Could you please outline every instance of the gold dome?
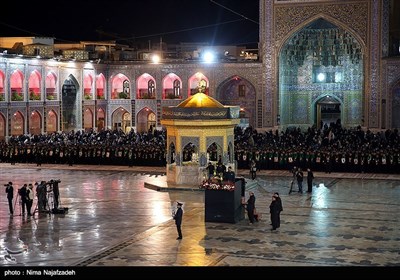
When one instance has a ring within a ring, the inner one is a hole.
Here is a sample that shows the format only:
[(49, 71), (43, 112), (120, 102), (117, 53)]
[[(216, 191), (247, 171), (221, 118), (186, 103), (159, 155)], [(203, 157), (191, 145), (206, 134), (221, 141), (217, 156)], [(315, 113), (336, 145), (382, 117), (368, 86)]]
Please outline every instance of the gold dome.
[(223, 105), (219, 102), (213, 98), (203, 93), (200, 92), (193, 95), (176, 106), (179, 108), (224, 108), (224, 105)]

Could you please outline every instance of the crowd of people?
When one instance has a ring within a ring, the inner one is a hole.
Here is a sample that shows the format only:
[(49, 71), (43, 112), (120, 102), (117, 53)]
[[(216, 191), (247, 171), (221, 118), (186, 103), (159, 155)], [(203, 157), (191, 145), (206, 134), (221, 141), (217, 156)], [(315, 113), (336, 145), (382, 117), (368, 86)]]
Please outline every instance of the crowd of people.
[(328, 125), (324, 125), (322, 129), (317, 129), (314, 125), (303, 132), (300, 128), (289, 128), (284, 131), (278, 131), (258, 132), (250, 127), (245, 129), (235, 127), (235, 158), (240, 169), (250, 169), (249, 163), (254, 161), (258, 170), (291, 170), (295, 166), (304, 170), (310, 169), (314, 171), (335, 172), (396, 173), (400, 172), (400, 137), (397, 129), (383, 131), (374, 133), (369, 130), (363, 130), (360, 126), (352, 128), (343, 128), (339, 122)]
[[(299, 127), (282, 130), (259, 132), (251, 127), (243, 128), (235, 127), (235, 152), (234, 156), (238, 169), (246, 169), (251, 168), (252, 178), (256, 176), (255, 170), (291, 170), (295, 165), (305, 171), (309, 168), (314, 171), (337, 172), (369, 172), (398, 173), (400, 169), (400, 137), (397, 129), (382, 131), (374, 133), (369, 130), (363, 130), (360, 126), (351, 128), (343, 128), (339, 121), (319, 128), (313, 126), (303, 131)], [(120, 165), (137, 166), (165, 166), (167, 161), (166, 136), (166, 130), (154, 130), (144, 133), (139, 133), (132, 131), (125, 133), (120, 130), (106, 130), (98, 132), (90, 131), (65, 132), (46, 134), (13, 136), (7, 141), (0, 141), (0, 162), (19, 163), (35, 163), (39, 165), (43, 163)], [(183, 161), (188, 161), (196, 149), (192, 145), (187, 145), (182, 152), (184, 156)], [(217, 161), (217, 148), (214, 142), (208, 149), (210, 161)], [(173, 150), (171, 156), (171, 162), (175, 162)]]
[(166, 162), (165, 157), (166, 152), (165, 147), (165, 131), (160, 131), (156, 130), (146, 133), (136, 133), (133, 131), (125, 133), (121, 130), (105, 130), (100, 132), (88, 131), (76, 131), (34, 135), (23, 135), (10, 137), (8, 141), (0, 141), (0, 162), (21, 163), (35, 163), (39, 165), (47, 163), (54, 164), (64, 164), (121, 165), (136, 166), (140, 165), (147, 166), (165, 166)]

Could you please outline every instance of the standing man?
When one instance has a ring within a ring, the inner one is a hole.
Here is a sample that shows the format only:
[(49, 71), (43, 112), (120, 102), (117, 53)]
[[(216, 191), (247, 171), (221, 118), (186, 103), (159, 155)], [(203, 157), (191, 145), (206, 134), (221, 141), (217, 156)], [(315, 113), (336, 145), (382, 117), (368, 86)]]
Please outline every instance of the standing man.
[[(273, 196), (275, 197), (278, 205), (277, 209), (278, 211), (277, 219), (276, 228), (279, 228), (280, 226), (280, 212), (284, 211), (283, 210), (282, 201), (280, 197), (278, 192), (275, 192)], [(272, 226), (272, 222), (271, 220), (271, 224)]]
[(253, 192), (251, 190), (249, 193), (249, 197), (246, 204), (246, 209), (248, 214), (249, 222), (250, 225), (254, 223), (255, 219), (254, 214), (255, 204), (256, 198)]
[(208, 171), (208, 180), (210, 181), (214, 175), (215, 167), (211, 162), (209, 162), (207, 167), (206, 168)]
[(33, 203), (34, 197), (33, 186), (34, 185), (30, 184), (29, 185), (26, 192), (27, 194), (27, 199), (26, 203), (27, 209), (27, 214), (28, 216), (32, 216), (31, 210)]
[(35, 183), (35, 185), (37, 185), (36, 189), (36, 193), (38, 201), (38, 209), (39, 213), (45, 212), (46, 210), (47, 199), (46, 194), (47, 189), (46, 186), (46, 181), (42, 181), (39, 183)]
[(296, 177), (298, 185), (298, 192), (302, 194), (303, 192), (303, 185), (302, 187), (303, 181), (303, 173), (301, 168), (298, 168), (296, 175)]
[(270, 205), (270, 209), (271, 223), (272, 227), (271, 231), (275, 231), (276, 229), (280, 227), (280, 219), (279, 215), (280, 211), (280, 206), (278, 200), (276, 199), (280, 198), (274, 195), (272, 197), (272, 201)]
[(231, 182), (229, 183), (233, 183), (234, 185), (235, 181), (235, 172), (233, 171), (231, 165), (230, 167), (229, 165), (228, 170), (225, 175), (225, 180)]
[(251, 179), (254, 180), (255, 180), (256, 177), (257, 167), (256, 163), (253, 159), (250, 164), (250, 171)]
[(22, 203), (21, 208), (22, 206), (22, 215), (25, 215), (25, 210), (27, 207), (27, 184), (24, 184), (19, 190), (19, 194), (21, 198)]
[(312, 193), (312, 188), (314, 176), (313, 173), (309, 167), (307, 170), (307, 183), (308, 187), (307, 191), (308, 193)]
[(57, 210), (59, 206), (59, 187), (58, 185), (60, 181), (58, 180), (51, 180), (53, 185), (54, 202), (54, 208), (52, 209)]
[(178, 234), (178, 236), (177, 240), (183, 239), (182, 238), (182, 233), (181, 228), (183, 213), (182, 206), (183, 204), (179, 202), (177, 202), (177, 209), (175, 213), (173, 218), (174, 218)]
[(6, 188), (5, 192), (7, 193), (7, 197), (9, 206), (9, 210), (11, 217), (13, 214), (13, 207), (12, 203), (13, 199), (13, 194), (14, 190), (12, 184), (12, 182), (10, 182), (4, 186), (6, 186)]

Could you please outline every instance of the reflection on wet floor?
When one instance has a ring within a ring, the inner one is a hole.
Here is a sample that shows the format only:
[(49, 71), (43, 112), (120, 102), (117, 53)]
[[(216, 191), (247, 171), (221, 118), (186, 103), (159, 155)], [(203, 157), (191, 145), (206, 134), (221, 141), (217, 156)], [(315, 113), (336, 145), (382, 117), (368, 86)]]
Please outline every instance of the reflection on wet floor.
[[(247, 189), (255, 193), (257, 210), (262, 213), (262, 220), (250, 226), (246, 220), (233, 224), (204, 222), (204, 193), (200, 191), (156, 191), (143, 187), (146, 181), (165, 180), (165, 176), (158, 172), (153, 173), (148, 170), (119, 171), (111, 168), (107, 171), (101, 170), (69, 170), (51, 169), (2, 169), (2, 182), (14, 181), (14, 192), (25, 183), (32, 183), (43, 180), (59, 179), (61, 206), (70, 208), (66, 214), (35, 213), (33, 217), (21, 216), (18, 202), (13, 216), (9, 216), (6, 195), (1, 195), (0, 222), (0, 266), (250, 266), (399, 266), (399, 240), (400, 180), (374, 180), (316, 177), (312, 194), (294, 192), (288, 195), (291, 177), (259, 176), (256, 181), (248, 180)], [(281, 194), (284, 209), (281, 215), (281, 228), (276, 232), (270, 232), (269, 207), (271, 196), (276, 191)], [(171, 214), (174, 201), (184, 202), (183, 239), (177, 240), (176, 228)]]

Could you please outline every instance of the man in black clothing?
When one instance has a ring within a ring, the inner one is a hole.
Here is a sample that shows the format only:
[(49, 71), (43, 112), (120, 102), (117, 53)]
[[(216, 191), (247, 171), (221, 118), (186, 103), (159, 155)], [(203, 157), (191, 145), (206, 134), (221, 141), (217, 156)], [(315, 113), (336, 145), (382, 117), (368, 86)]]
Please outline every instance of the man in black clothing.
[(309, 167), (307, 170), (307, 185), (308, 187), (307, 192), (310, 193), (312, 192), (312, 186), (314, 177), (313, 173)]
[(52, 209), (58, 209), (59, 205), (59, 185), (58, 185), (60, 181), (58, 180), (51, 180), (53, 188), (54, 200), (54, 208)]
[(302, 182), (303, 184), (303, 173), (301, 168), (298, 168), (298, 170), (296, 174), (296, 177), (298, 185), (298, 191), (299, 193), (303, 193), (303, 187)]
[(7, 193), (7, 197), (9, 206), (10, 215), (13, 215), (13, 207), (12, 203), (13, 199), (13, 194), (14, 190), (12, 184), (12, 182), (10, 182), (4, 186), (6, 186), (6, 188), (5, 192)]
[(228, 170), (225, 175), (225, 180), (231, 182), (231, 183), (235, 183), (235, 172), (231, 169), (233, 168), (229, 166), (228, 169)]
[[(280, 226), (280, 212), (284, 211), (283, 210), (282, 201), (280, 197), (278, 192), (275, 192), (273, 196), (276, 198), (277, 204), (278, 205), (277, 208), (278, 211), (277, 218), (276, 228), (279, 228)], [(272, 226), (272, 222), (271, 220), (271, 224)]]
[(26, 214), (25, 213), (25, 209), (27, 208), (27, 184), (24, 184), (23, 187), (20, 188), (18, 194), (19, 192), (20, 198), (21, 196), (22, 206), (21, 204), (22, 210), (22, 215)]
[(206, 168), (208, 171), (208, 180), (211, 180), (214, 175), (215, 167), (211, 162), (209, 162), (207, 167)]
[(181, 226), (182, 222), (183, 212), (182, 208), (181, 208), (183, 204), (179, 202), (177, 202), (177, 209), (175, 213), (173, 218), (174, 218), (178, 234), (178, 236), (177, 240), (178, 240), (182, 239), (182, 235)]

